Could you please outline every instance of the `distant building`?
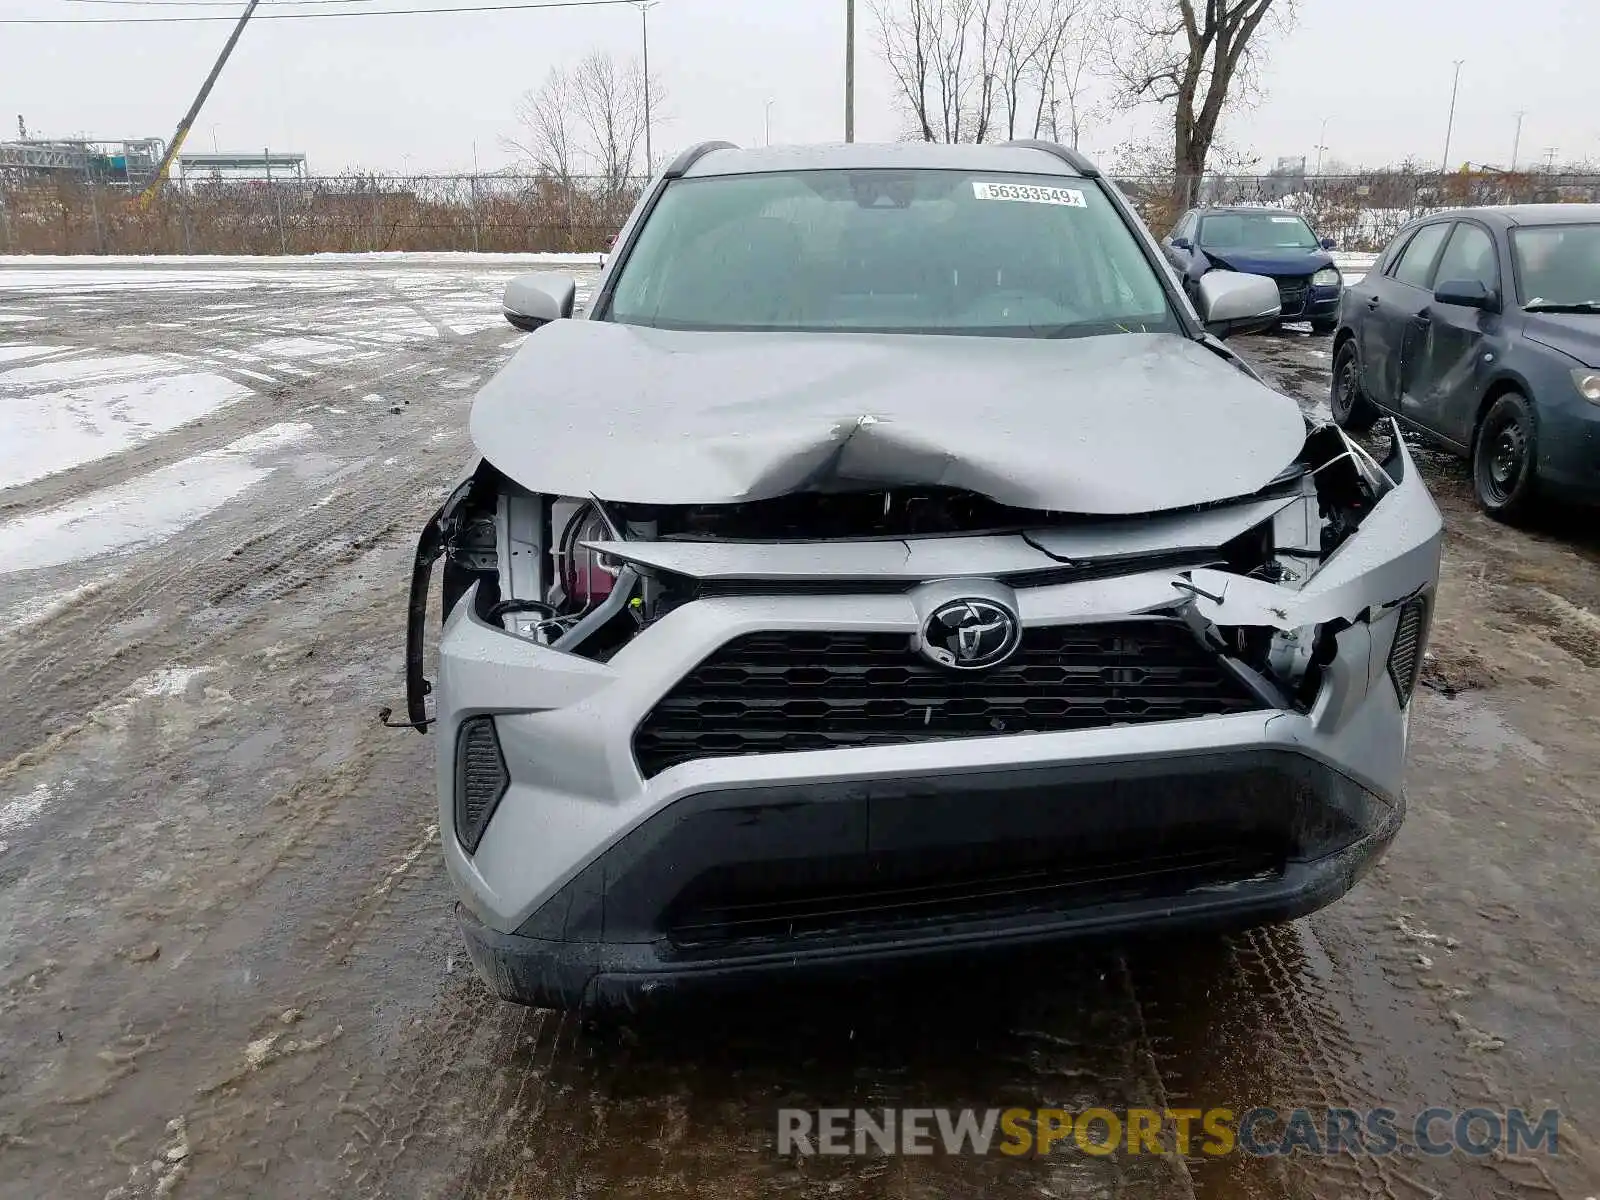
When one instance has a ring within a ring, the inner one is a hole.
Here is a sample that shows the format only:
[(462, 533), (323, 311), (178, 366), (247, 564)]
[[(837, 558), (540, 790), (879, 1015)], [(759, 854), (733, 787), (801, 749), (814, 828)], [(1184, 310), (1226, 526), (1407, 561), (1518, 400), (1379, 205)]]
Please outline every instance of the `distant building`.
[(249, 153), (208, 153), (180, 154), (177, 159), (181, 176), (184, 180), (201, 181), (208, 179), (234, 180), (303, 180), (306, 176), (306, 154), (268, 151)]
[(0, 142), (0, 170), (38, 179), (77, 177), (103, 182), (143, 184), (153, 175), (165, 152), (165, 141), (157, 138), (117, 140), (78, 139), (29, 139)]

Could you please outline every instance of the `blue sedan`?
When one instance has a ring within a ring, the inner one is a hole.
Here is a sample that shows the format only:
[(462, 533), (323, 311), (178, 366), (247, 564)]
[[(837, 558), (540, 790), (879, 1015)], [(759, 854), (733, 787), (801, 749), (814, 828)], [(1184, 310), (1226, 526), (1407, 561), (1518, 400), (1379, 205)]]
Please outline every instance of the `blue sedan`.
[(1329, 252), (1335, 246), (1330, 238), (1319, 241), (1302, 217), (1280, 208), (1235, 206), (1194, 209), (1183, 216), (1162, 244), (1164, 253), (1178, 273), (1191, 299), (1196, 298), (1199, 278), (1211, 270), (1229, 270), (1273, 277), (1279, 288), (1282, 322), (1310, 322), (1314, 333), (1324, 337), (1334, 331), (1343, 287), (1342, 278)]
[(1509, 521), (1528, 512), (1542, 492), (1600, 503), (1600, 204), (1561, 204), (1464, 209), (1431, 215), (1405, 226), (1380, 256), (1369, 274), (1347, 292), (1338, 318), (1330, 406), (1336, 423), (1359, 432), (1386, 413), (1469, 461), (1478, 502), (1489, 515)]

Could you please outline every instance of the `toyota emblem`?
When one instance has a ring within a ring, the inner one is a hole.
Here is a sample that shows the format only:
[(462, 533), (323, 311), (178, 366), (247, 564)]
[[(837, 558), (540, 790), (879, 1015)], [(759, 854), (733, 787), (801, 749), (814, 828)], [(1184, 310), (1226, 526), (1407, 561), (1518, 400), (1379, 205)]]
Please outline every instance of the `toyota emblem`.
[(1021, 631), (1019, 619), (1014, 612), (993, 600), (981, 598), (960, 598), (942, 604), (927, 617), (919, 634), (917, 649), (935, 664), (955, 670), (984, 670), (1000, 665), (1012, 656), (1020, 645)]

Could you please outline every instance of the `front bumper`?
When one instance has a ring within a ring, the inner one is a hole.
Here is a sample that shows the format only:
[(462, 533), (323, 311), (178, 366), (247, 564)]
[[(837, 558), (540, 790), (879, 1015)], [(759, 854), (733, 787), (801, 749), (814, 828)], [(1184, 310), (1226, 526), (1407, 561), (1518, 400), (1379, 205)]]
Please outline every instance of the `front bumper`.
[(1282, 305), (1280, 321), (1332, 321), (1337, 317), (1343, 290), (1342, 285), (1322, 286), (1301, 285), (1300, 280), (1289, 286), (1285, 286), (1285, 281), (1280, 281), (1280, 298)]
[(1584, 505), (1600, 505), (1600, 407), (1580, 398), (1572, 387), (1566, 370), (1551, 368), (1546, 373), (1549, 378), (1539, 378), (1534, 392), (1539, 402), (1538, 470), (1541, 483), (1561, 498)]
[(496, 931), (462, 905), (457, 918), (476, 968), (499, 996), (515, 1002), (569, 1008), (626, 1008), (690, 988), (784, 975), (843, 974), (959, 953), (1011, 951), (1130, 932), (1234, 928), (1291, 919), (1324, 907), (1348, 891), (1387, 847), (1401, 824), (1403, 807), (1287, 750), (1257, 750), (1176, 758), (898, 778), (870, 783), (788, 786), (690, 794), (635, 829), (568, 883), (514, 934)]
[[(697, 758), (643, 772), (635, 755), (635, 731), (678, 684), (734, 639), (771, 631), (912, 636), (921, 626), (915, 588), (854, 594), (735, 594), (693, 600), (659, 618), (603, 663), (553, 650), (484, 624), (470, 600), (453, 608), (441, 640), (437, 711), (440, 831), (473, 960), (499, 994), (527, 1003), (612, 1003), (667, 985), (806, 967), (842, 967), (982, 946), (1012, 946), (1132, 928), (1283, 920), (1315, 909), (1342, 895), (1390, 842), (1401, 818), (1408, 711), (1386, 668), (1405, 599), (1430, 591), (1438, 575), (1440, 519), (1400, 442), (1394, 487), (1299, 592), (1210, 569), (1187, 570), (1181, 587), (1170, 568), (1014, 589), (1024, 629), (1075, 628), (1184, 615), (1223, 627), (1299, 626), (1337, 621), (1336, 646), (1312, 705), (1302, 712), (1263, 688), (1246, 711), (1036, 732)], [(505, 779), (482, 836), (470, 853), (456, 834), (456, 744), (464, 721), (489, 718)]]

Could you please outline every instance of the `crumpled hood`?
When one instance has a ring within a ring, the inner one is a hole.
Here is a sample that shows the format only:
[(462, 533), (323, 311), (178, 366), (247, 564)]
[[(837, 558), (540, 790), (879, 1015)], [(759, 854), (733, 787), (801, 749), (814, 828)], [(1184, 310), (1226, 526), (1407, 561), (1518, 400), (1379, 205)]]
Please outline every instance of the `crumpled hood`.
[(1526, 315), (1524, 334), (1529, 339), (1568, 355), (1584, 365), (1593, 368), (1600, 368), (1600, 314), (1530, 313)]
[(1192, 340), (1170, 334), (1130, 334), (1059, 340), (927, 335), (678, 332), (584, 320), (563, 320), (534, 333), (477, 396), (469, 425), (475, 444), (487, 461), (531, 491), (633, 503), (710, 504), (753, 501), (805, 490), (934, 484), (970, 490), (1007, 505), (1091, 514), (1140, 513), (1185, 507), (1252, 493), (1271, 479), (1300, 452), (1307, 428), (1297, 406)]
[(1204, 247), (1203, 251), (1207, 258), (1237, 272), (1276, 276), (1307, 276), (1334, 265), (1332, 257), (1321, 249), (1309, 250), (1258, 251)]

